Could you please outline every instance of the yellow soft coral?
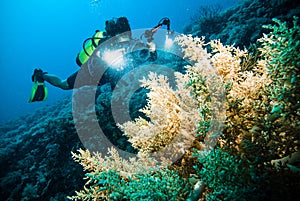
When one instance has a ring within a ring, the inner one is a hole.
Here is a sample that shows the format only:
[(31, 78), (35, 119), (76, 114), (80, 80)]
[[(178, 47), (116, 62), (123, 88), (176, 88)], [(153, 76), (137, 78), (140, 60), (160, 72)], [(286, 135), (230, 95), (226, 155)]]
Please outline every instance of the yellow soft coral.
[(92, 173), (105, 171), (112, 170), (119, 172), (121, 176), (126, 177), (134, 175), (135, 173), (142, 172), (146, 171), (150, 169), (158, 168), (156, 161), (154, 159), (148, 160), (147, 158), (137, 157), (131, 157), (126, 159), (120, 156), (119, 152), (114, 147), (108, 148), (108, 155), (104, 156), (100, 153), (96, 152), (96, 153), (91, 154), (89, 150), (85, 150), (79, 149), (77, 153), (72, 152), (72, 156), (74, 160), (82, 165), (85, 171)]
[[(182, 35), (177, 40), (182, 48), (186, 57), (196, 62), (186, 70), (191, 79), (191, 85), (193, 88), (201, 107), (206, 106), (207, 124), (211, 119), (211, 112), (212, 108), (209, 90), (209, 85), (213, 85), (208, 79), (205, 71), (208, 62), (205, 62), (205, 57), (215, 69), (220, 79), (226, 90), (226, 100), (224, 104), (226, 108), (226, 119), (223, 134), (219, 142), (221, 146), (232, 151), (239, 152), (254, 160), (258, 153), (265, 156), (269, 162), (275, 155), (282, 156), (293, 151), (297, 150), (297, 142), (295, 134), (299, 126), (298, 116), (299, 102), (297, 102), (299, 87), (298, 87), (299, 41), (294, 39), (299, 37), (299, 28), (296, 17), (293, 28), (289, 29), (286, 23), (282, 23), (278, 20), (274, 20), (279, 26), (268, 26), (274, 31), (260, 39), (262, 46), (258, 49), (260, 54), (256, 58), (251, 64), (251, 68), (243, 68), (243, 62), (247, 63), (251, 58), (246, 50), (241, 50), (233, 46), (223, 45), (219, 40), (215, 40), (205, 43), (204, 38), (200, 38)], [(209, 46), (210, 51), (208, 54), (205, 48)], [(269, 153), (273, 153), (272, 155), (268, 156)], [(288, 144), (292, 146), (284, 145)]]
[[(265, 104), (268, 100), (264, 87), (272, 82), (267, 75), (266, 69), (262, 61), (251, 69), (246, 71), (242, 69), (242, 61), (249, 58), (247, 50), (241, 50), (233, 46), (224, 45), (218, 40), (213, 40), (207, 43), (204, 42), (204, 38), (194, 37), (182, 35), (176, 39), (182, 48), (186, 58), (193, 60), (196, 64), (187, 67), (187, 73), (190, 78), (190, 82), (201, 108), (206, 108), (206, 117), (204, 121), (208, 124), (213, 119), (213, 111), (219, 108), (217, 115), (220, 117), (226, 117), (224, 134), (221, 139), (220, 144), (229, 143), (228, 146), (239, 148), (233, 144), (238, 145), (244, 137), (251, 138), (251, 131), (255, 126), (257, 122), (252, 119), (265, 114), (258, 114), (258, 111), (265, 110)], [(223, 99), (218, 98), (222, 93), (222, 86), (225, 91), (226, 95)], [(214, 74), (208, 71), (216, 70), (215, 76), (209, 76)], [(210, 51), (209, 54), (206, 49), (209, 45)], [(208, 128), (202, 127), (199, 131), (203, 130)], [(213, 98), (215, 96), (214, 104), (212, 104)], [(230, 138), (230, 142), (225, 142)], [(221, 109), (225, 107), (226, 111)], [(256, 109), (261, 107), (261, 110)]]
[[(243, 51), (233, 46), (225, 46), (218, 40), (214, 40), (209, 43), (212, 49), (212, 54), (211, 61), (216, 69), (218, 73), (222, 78), (225, 84), (229, 84), (231, 86), (227, 90), (227, 102), (229, 103), (236, 100), (239, 100), (239, 107), (240, 109), (238, 114), (228, 110), (226, 116), (229, 117), (237, 115), (243, 118), (238, 118), (244, 122), (239, 122), (239, 124), (246, 124), (250, 123), (250, 125), (247, 125), (247, 129), (251, 129), (254, 125), (247, 120), (251, 119), (251, 118), (259, 115), (256, 112), (256, 107), (262, 107), (262, 103), (268, 100), (265, 93), (265, 86), (271, 82), (267, 75), (265, 67), (262, 65), (258, 65), (252, 69), (248, 71), (242, 71), (242, 59), (247, 57), (248, 54), (246, 49)], [(227, 109), (232, 106), (227, 105)]]
[(147, 104), (141, 111), (151, 120), (149, 121), (141, 117), (118, 126), (123, 130), (125, 135), (129, 137), (129, 140), (135, 148), (139, 149), (140, 153), (145, 154), (149, 154), (164, 149), (168, 144), (172, 147), (164, 151), (165, 154), (169, 150), (174, 154), (183, 154), (192, 142), (196, 133), (197, 122), (199, 118), (199, 114), (197, 110), (197, 102), (190, 94), (190, 90), (184, 87), (189, 78), (180, 73), (176, 73), (177, 90), (170, 87), (166, 76), (155, 74), (157, 73), (150, 72), (147, 80), (145, 77), (141, 82), (143, 87), (150, 89), (150, 92), (147, 94), (149, 99)]
[[(129, 137), (129, 140), (135, 148), (139, 149), (140, 154), (149, 154), (160, 150), (171, 144), (174, 149), (171, 153), (178, 154), (183, 154), (187, 145), (191, 144), (194, 138), (193, 138), (196, 133), (197, 121), (199, 117), (197, 110), (197, 101), (190, 95), (190, 91), (184, 87), (187, 77), (180, 73), (176, 73), (177, 89), (175, 90), (171, 88), (168, 83), (167, 77), (150, 72), (147, 80), (145, 77), (142, 81), (142, 87), (150, 89), (148, 96), (149, 97), (148, 104), (140, 111), (150, 118), (150, 121), (140, 117), (132, 121), (127, 122), (118, 126), (123, 130), (125, 135)], [(178, 145), (178, 139), (181, 135), (181, 141)]]
[(87, 180), (84, 186), (83, 190), (75, 191), (76, 195), (67, 197), (72, 200), (109, 200), (109, 196), (110, 192), (105, 188), (99, 188), (102, 186), (93, 186), (97, 179), (93, 178), (94, 175), (98, 175), (104, 172), (115, 171), (120, 175), (119, 180), (128, 180), (128, 178), (134, 178), (136, 174), (142, 174), (148, 171), (153, 171), (157, 170), (163, 167), (158, 165), (157, 161), (153, 158), (133, 157), (126, 159), (120, 156), (119, 152), (114, 147), (108, 148), (108, 155), (104, 156), (100, 153), (95, 153), (91, 154), (89, 150), (85, 150), (79, 149), (77, 153), (72, 152), (72, 156), (74, 160), (79, 163), (83, 166), (85, 172), (91, 176), (86, 177)]

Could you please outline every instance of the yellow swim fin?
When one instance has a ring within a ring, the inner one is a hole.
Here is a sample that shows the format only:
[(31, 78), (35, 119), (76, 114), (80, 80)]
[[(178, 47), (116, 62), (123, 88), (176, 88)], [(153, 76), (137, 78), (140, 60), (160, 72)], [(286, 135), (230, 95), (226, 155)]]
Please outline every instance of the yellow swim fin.
[(46, 100), (48, 96), (48, 90), (44, 82), (44, 80), (42, 77), (42, 76), (44, 73), (43, 71), (39, 69), (35, 69), (34, 72), (33, 76), (32, 74), (32, 79), (33, 83), (34, 83), (32, 88), (31, 93), (29, 100), (29, 102), (42, 101)]
[(39, 82), (35, 81), (31, 91), (30, 99), (29, 97), (29, 102), (42, 101), (46, 100), (48, 96), (48, 90), (44, 82)]

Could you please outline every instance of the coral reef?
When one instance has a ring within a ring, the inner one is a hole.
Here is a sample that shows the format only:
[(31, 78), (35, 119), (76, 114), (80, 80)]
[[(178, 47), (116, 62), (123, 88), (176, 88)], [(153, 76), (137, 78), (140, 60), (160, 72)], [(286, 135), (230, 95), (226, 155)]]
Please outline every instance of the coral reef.
[[(207, 200), (225, 199), (223, 200), (246, 200), (250, 198), (244, 196), (245, 192), (250, 195), (254, 188), (258, 196), (250, 200), (278, 200), (283, 199), (290, 200), (296, 194), (299, 187), (299, 172), (297, 165), (299, 158), (295, 159), (299, 149), (299, 55), (299, 45), (300, 29), (296, 16), (291, 27), (275, 18), (276, 24), (264, 27), (272, 30), (269, 34), (265, 34), (259, 41), (261, 43), (260, 56), (255, 66), (248, 70), (242, 69), (243, 57), (248, 57), (244, 51), (241, 55), (241, 51), (231, 46), (224, 46), (218, 41), (212, 41), (207, 44), (211, 48), (210, 60), (213, 64), (222, 78), (226, 87), (226, 119), (223, 132), (219, 140), (219, 148), (206, 155), (198, 151), (196, 155), (201, 165), (197, 167), (199, 178), (206, 181), (209, 188), (205, 194)], [(199, 49), (199, 44), (204, 45), (204, 40), (195, 39), (191, 37), (183, 36), (179, 41), (184, 48), (188, 45)], [(187, 56), (192, 57), (194, 56), (188, 47), (185, 51)], [(195, 83), (200, 89), (204, 82), (197, 82)], [(280, 161), (277, 167), (271, 164)], [(242, 184), (238, 190), (232, 188)], [(222, 175), (226, 177), (222, 180), (218, 180)], [(258, 184), (264, 187), (264, 191), (258, 190), (262, 188)], [(273, 190), (281, 188), (278, 193)], [(205, 122), (209, 125), (210, 118)], [(224, 160), (229, 163), (224, 165)], [(240, 175), (239, 179), (234, 175)], [(224, 184), (228, 179), (229, 183)], [(219, 173), (223, 174), (216, 177)], [(283, 156), (285, 159), (280, 160)], [(293, 157), (289, 157), (292, 153)]]
[(70, 98), (66, 98), (51, 106), (43, 108), (32, 114), (24, 116), (0, 126), (1, 139), (0, 158), (1, 169), (0, 174), (0, 194), (1, 200), (64, 200), (67, 194), (74, 193), (74, 187), (79, 187), (83, 185), (82, 178), (84, 175), (80, 165), (75, 164), (71, 157), (70, 150), (76, 150), (82, 146), (77, 136), (72, 118), (71, 109)]
[[(150, 171), (141, 172), (142, 169), (126, 168), (128, 163), (131, 168), (137, 161), (138, 167), (148, 169), (148, 165), (138, 160), (124, 161), (111, 151), (112, 158), (103, 157), (96, 153), (92, 157), (88, 151), (81, 151), (80, 155), (74, 154), (75, 159), (81, 163), (87, 171), (88, 180), (83, 191), (77, 192), (77, 196), (69, 197), (73, 199), (96, 199), (113, 200), (122, 198), (126, 200), (145, 199), (170, 199), (172, 194), (176, 196), (175, 200), (187, 199), (196, 201), (195, 194), (200, 195), (207, 200), (273, 200), (290, 199), (298, 192), (294, 191), (299, 187), (299, 166), (297, 168), (299, 143), (299, 82), (299, 26), (295, 17), (293, 27), (288, 27), (286, 23), (277, 20), (275, 25), (266, 26), (272, 31), (260, 38), (259, 56), (253, 60), (247, 50), (241, 50), (233, 46), (223, 45), (218, 39), (205, 43), (206, 39), (183, 35), (177, 38), (177, 42), (183, 49), (186, 58), (195, 63), (186, 67), (186, 74), (176, 73), (176, 90), (170, 87), (165, 76), (151, 73), (141, 81), (142, 85), (150, 90), (147, 94), (149, 103), (140, 111), (145, 114), (145, 118), (138, 118), (132, 121), (119, 125), (135, 148), (142, 159), (169, 146), (173, 152), (177, 153), (184, 152), (182, 156), (168, 165), (158, 166), (154, 160)], [(163, 182), (156, 175), (164, 175), (168, 177), (163, 185), (168, 186), (168, 178), (176, 183), (187, 182), (186, 186), (160, 193), (160, 187), (154, 194), (153, 189), (157, 184), (150, 181), (156, 181)], [(223, 124), (222, 135), (218, 138), (214, 148), (206, 145), (205, 138), (213, 136), (211, 132), (216, 116), (224, 116), (218, 120)], [(197, 184), (200, 180), (205, 187), (195, 191), (186, 192), (193, 184)], [(211, 73), (211, 64), (216, 69), (219, 80)], [(185, 142), (180, 136), (190, 140), (189, 147), (184, 146)], [(148, 194), (144, 194), (140, 187), (142, 185), (146, 186)], [(169, 150), (159, 157), (170, 158)], [(177, 147), (172, 145), (177, 143), (176, 138), (181, 140)], [(291, 159), (286, 157), (293, 153), (293, 164)], [(169, 174), (172, 168), (178, 172)], [(218, 99), (223, 93), (225, 97)], [(281, 191), (273, 191), (281, 187)], [(288, 49), (292, 56), (287, 54)]]
[(255, 43), (257, 39), (261, 37), (262, 33), (265, 33), (269, 30), (261, 29), (262, 25), (272, 23), (272, 18), (275, 18), (286, 21), (294, 16), (300, 16), (300, 7), (298, 2), (291, 0), (276, 0), (272, 1), (264, 0), (246, 0), (244, 1), (240, 1), (236, 6), (220, 12), (220, 8), (217, 5), (209, 7), (201, 7), (195, 17), (193, 17), (192, 23), (186, 26), (184, 33), (199, 37), (206, 36), (207, 40), (220, 39), (223, 44), (230, 45), (234, 44), (239, 47), (247, 47), (251, 44)]
[[(252, 1), (247, 0), (238, 6), (219, 14), (212, 10), (202, 15), (206, 17), (197, 21), (199, 25), (191, 26), (187, 32), (194, 35), (183, 35), (176, 39), (189, 63), (173, 58), (158, 59), (158, 64), (166, 65), (176, 71), (174, 80), (167, 80), (161, 70), (154, 73), (145, 73), (141, 83), (144, 88), (136, 91), (130, 101), (130, 113), (132, 121), (122, 122), (117, 126), (112, 116), (111, 106), (114, 89), (108, 83), (96, 88), (95, 103), (79, 111), (77, 130), (84, 129), (93, 134), (96, 130), (79, 122), (96, 114), (98, 119), (94, 119), (102, 128), (106, 136), (117, 147), (138, 155), (134, 158), (122, 158), (114, 148), (103, 150), (109, 153), (105, 155), (84, 149), (75, 129), (70, 97), (54, 105), (46, 107), (32, 115), (21, 117), (0, 127), (0, 165), (0, 197), (4, 200), (64, 200), (68, 198), (74, 200), (186, 200), (190, 201), (203, 200), (290, 200), (299, 195), (300, 184), (299, 155), (300, 78), (299, 66), (300, 34), (298, 17), (291, 20), (291, 15), (299, 15), (299, 6), (296, 1), (287, 0), (269, 1), (262, 0)], [(132, 90), (128, 79), (125, 88), (115, 94), (116, 98)], [(206, 26), (199, 26), (207, 22), (220, 24), (213, 29), (202, 30)], [(87, 140), (92, 148), (99, 139), (95, 136), (88, 136)], [(77, 95), (94, 92), (83, 88), (76, 91)], [(257, 43), (247, 50), (241, 47)], [(262, 29), (260, 25), (272, 23)], [(165, 55), (160, 51), (159, 58)], [(279, 18), (272, 21), (273, 16)]]

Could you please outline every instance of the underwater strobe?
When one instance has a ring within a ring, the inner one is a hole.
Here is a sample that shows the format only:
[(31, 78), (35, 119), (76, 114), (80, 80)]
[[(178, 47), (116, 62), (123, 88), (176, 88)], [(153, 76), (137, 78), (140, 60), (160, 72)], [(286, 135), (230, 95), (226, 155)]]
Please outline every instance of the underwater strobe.
[(151, 50), (151, 49), (155, 48), (155, 44), (153, 42), (154, 38), (154, 34), (163, 26), (167, 26), (167, 33), (166, 35), (164, 48), (166, 49), (170, 49), (173, 43), (173, 40), (169, 36), (174, 34), (174, 31), (172, 30), (170, 30), (170, 19), (166, 17), (165, 17), (161, 19), (156, 26), (151, 29), (145, 31), (144, 34), (142, 34), (140, 38), (142, 39), (144, 36), (147, 40), (148, 45), (150, 48), (150, 52)]

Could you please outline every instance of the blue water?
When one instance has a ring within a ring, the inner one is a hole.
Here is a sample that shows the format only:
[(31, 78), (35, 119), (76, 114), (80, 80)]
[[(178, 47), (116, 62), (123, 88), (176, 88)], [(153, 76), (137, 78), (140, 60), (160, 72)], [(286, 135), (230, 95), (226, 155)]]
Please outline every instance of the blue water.
[(32, 85), (31, 76), (34, 68), (38, 67), (50, 73), (56, 74), (66, 79), (70, 74), (78, 70), (75, 60), (77, 53), (81, 50), (82, 42), (93, 34), (96, 29), (103, 29), (105, 20), (115, 17), (125, 16), (129, 19), (132, 29), (149, 28), (155, 26), (162, 17), (169, 17), (171, 20), (171, 28), (177, 32), (182, 32), (184, 26), (190, 22), (190, 18), (195, 15), (201, 5), (214, 4), (220, 4), (224, 7), (230, 7), (239, 0), (154, 0), (150, 1), (132, 0), (31, 0), (1, 0), (0, 5), (0, 21), (1, 33), (0, 42), (1, 46), (0, 59), (1, 86), (0, 91), (1, 95), (0, 112), (0, 123), (22, 116), (34, 111), (39, 108), (49, 105), (66, 96), (70, 96), (73, 91), (65, 91), (51, 86), (47, 84), (49, 91), (49, 96), (47, 100), (43, 102), (28, 103), (30, 93)]

